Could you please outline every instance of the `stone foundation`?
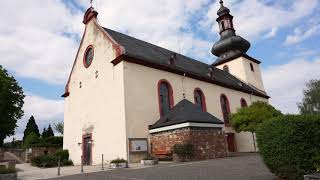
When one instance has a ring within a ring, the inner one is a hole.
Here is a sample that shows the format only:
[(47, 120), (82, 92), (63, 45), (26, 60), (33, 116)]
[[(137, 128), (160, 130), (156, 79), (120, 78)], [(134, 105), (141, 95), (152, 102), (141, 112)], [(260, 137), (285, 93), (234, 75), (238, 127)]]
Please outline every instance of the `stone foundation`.
[[(172, 152), (172, 148), (174, 144), (189, 143), (193, 144), (195, 149), (194, 156), (192, 160), (199, 160), (219, 158), (225, 157), (227, 154), (227, 150), (225, 140), (225, 133), (219, 128), (213, 128), (188, 127), (166, 131), (151, 134), (151, 151), (154, 156), (159, 151), (163, 151)], [(174, 154), (173, 156), (173, 160), (178, 160)]]
[(4, 159), (4, 151), (1, 147), (0, 149), (0, 161), (1, 163)]
[(57, 151), (63, 149), (59, 147), (32, 147), (31, 153), (28, 153), (27, 158), (27, 162), (31, 162), (31, 159), (34, 157), (45, 155), (48, 154), (46, 155), (51, 155), (57, 152)]

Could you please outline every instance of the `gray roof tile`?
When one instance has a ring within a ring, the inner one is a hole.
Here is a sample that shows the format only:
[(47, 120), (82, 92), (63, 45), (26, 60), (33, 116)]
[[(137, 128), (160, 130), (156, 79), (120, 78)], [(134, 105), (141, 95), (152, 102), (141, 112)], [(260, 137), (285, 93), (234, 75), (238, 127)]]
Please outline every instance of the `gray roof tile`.
[(172, 108), (168, 113), (168, 114), (162, 117), (156, 122), (152, 125), (149, 126), (149, 129), (153, 129), (172, 125), (184, 123), (189, 122), (201, 123), (220, 124), (224, 124), (221, 120), (211, 114), (207, 112), (202, 111), (201, 107), (198, 105), (196, 105), (189, 101), (185, 99), (181, 101)]
[[(169, 50), (152, 44), (135, 38), (115, 31), (107, 28), (103, 29), (118, 43), (125, 48), (125, 55), (134, 58), (165, 67), (169, 69), (173, 69), (181, 71), (200, 77), (206, 81), (221, 85), (229, 88), (267, 98), (269, 98), (265, 93), (256, 89), (251, 87), (234, 76), (226, 72), (215, 67), (188, 57)], [(175, 62), (174, 65), (169, 65), (170, 57), (174, 54), (176, 54)], [(211, 68), (213, 76), (209, 76), (210, 72)]]

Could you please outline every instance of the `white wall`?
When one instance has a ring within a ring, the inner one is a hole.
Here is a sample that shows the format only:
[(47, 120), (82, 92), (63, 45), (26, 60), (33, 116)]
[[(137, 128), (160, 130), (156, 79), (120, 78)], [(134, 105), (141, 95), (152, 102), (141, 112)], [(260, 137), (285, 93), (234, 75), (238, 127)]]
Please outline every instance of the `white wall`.
[[(80, 159), (82, 152), (82, 147), (77, 144), (82, 142), (82, 135), (88, 133), (92, 133), (93, 144), (92, 153), (92, 163), (97, 164), (101, 163), (101, 155), (102, 153), (107, 161), (118, 157), (123, 158), (127, 158), (126, 149), (125, 124), (123, 73), (123, 62), (114, 67), (110, 62), (115, 58), (115, 52), (110, 42), (98, 27), (95, 18), (86, 25), (86, 29), (83, 41), (80, 47), (79, 52), (71, 77), (69, 87), (70, 96), (65, 99), (64, 128), (64, 149), (68, 149), (72, 160), (76, 164), (80, 164)], [(90, 67), (85, 68), (83, 64), (83, 55), (88, 45), (94, 45), (94, 58)], [(98, 78), (94, 77), (97, 70), (98, 72)], [(79, 88), (79, 82), (82, 82), (82, 88)]]
[[(183, 99), (183, 90), (185, 91), (186, 97), (189, 101), (194, 102), (193, 92), (196, 87), (201, 88), (205, 96), (207, 111), (222, 120), (223, 119), (220, 102), (220, 96), (223, 92), (228, 98), (230, 105), (231, 113), (236, 112), (240, 105), (240, 99), (243, 98), (247, 101), (248, 105), (257, 100), (263, 101), (267, 101), (267, 99), (255, 96), (245, 93), (226, 88), (205, 82), (197, 80), (171, 73), (127, 62), (124, 62), (124, 81), (126, 114), (127, 136), (129, 138), (144, 138), (149, 136), (148, 127), (160, 118), (158, 100), (157, 84), (159, 80), (164, 79), (168, 80), (172, 86), (173, 90), (174, 102), (176, 104)], [(237, 143), (237, 151), (244, 152), (253, 151), (252, 137), (250, 133), (240, 133), (235, 136)], [(226, 132), (234, 132), (232, 128), (224, 128)]]
[[(229, 73), (237, 77), (243, 81), (250, 84), (263, 91), (265, 91), (263, 83), (260, 69), (259, 64), (256, 63), (251, 61), (244, 57), (239, 57), (235, 59), (227, 62), (216, 67), (223, 70), (223, 66), (227, 65), (229, 68)], [(250, 64), (251, 62), (254, 68), (254, 71), (251, 71)]]

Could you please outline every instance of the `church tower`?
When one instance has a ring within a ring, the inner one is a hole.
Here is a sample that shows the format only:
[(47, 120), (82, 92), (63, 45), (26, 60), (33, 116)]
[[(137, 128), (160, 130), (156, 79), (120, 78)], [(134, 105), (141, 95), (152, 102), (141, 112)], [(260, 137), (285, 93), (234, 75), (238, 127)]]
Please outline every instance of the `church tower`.
[(233, 17), (230, 13), (229, 9), (223, 5), (223, 1), (221, 0), (220, 1), (221, 6), (217, 12), (218, 17), (216, 20), (218, 23), (220, 31), (220, 40), (213, 45), (212, 50), (212, 54), (219, 58), (211, 65), (228, 72), (233, 75), (255, 88), (264, 92), (264, 87), (262, 79), (259, 64), (262, 63), (258, 60), (249, 56), (246, 53), (250, 47), (250, 42), (240, 36), (236, 35), (235, 30), (233, 24)]

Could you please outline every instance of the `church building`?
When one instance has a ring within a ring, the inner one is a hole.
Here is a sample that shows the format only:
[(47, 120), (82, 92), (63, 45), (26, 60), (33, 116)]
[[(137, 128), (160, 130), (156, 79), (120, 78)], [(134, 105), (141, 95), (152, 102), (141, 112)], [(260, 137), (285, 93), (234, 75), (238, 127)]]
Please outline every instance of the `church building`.
[(250, 43), (240, 36), (236, 35), (232, 16), (229, 9), (220, 1), (221, 6), (217, 13), (220, 32), (220, 40), (213, 44), (212, 54), (218, 58), (210, 65), (183, 55), (104, 27), (97, 22), (98, 13), (91, 7), (85, 12), (83, 20), (85, 28), (63, 96), (65, 101), (64, 124), (64, 137), (63, 148), (69, 150), (70, 157), (75, 164), (80, 164), (82, 159), (85, 165), (100, 164), (102, 155), (106, 161), (121, 157), (131, 162), (137, 162), (148, 154), (158, 157), (164, 156), (173, 157), (172, 150), (173, 145), (183, 143), (190, 143), (194, 145), (195, 152), (194, 159), (208, 159), (224, 157), (230, 152), (254, 152), (253, 138), (250, 132), (236, 133), (230, 124), (230, 115), (242, 107), (248, 106), (255, 101), (263, 101), (268, 102), (269, 97), (265, 91), (259, 66), (261, 62), (246, 53), (250, 47)]

